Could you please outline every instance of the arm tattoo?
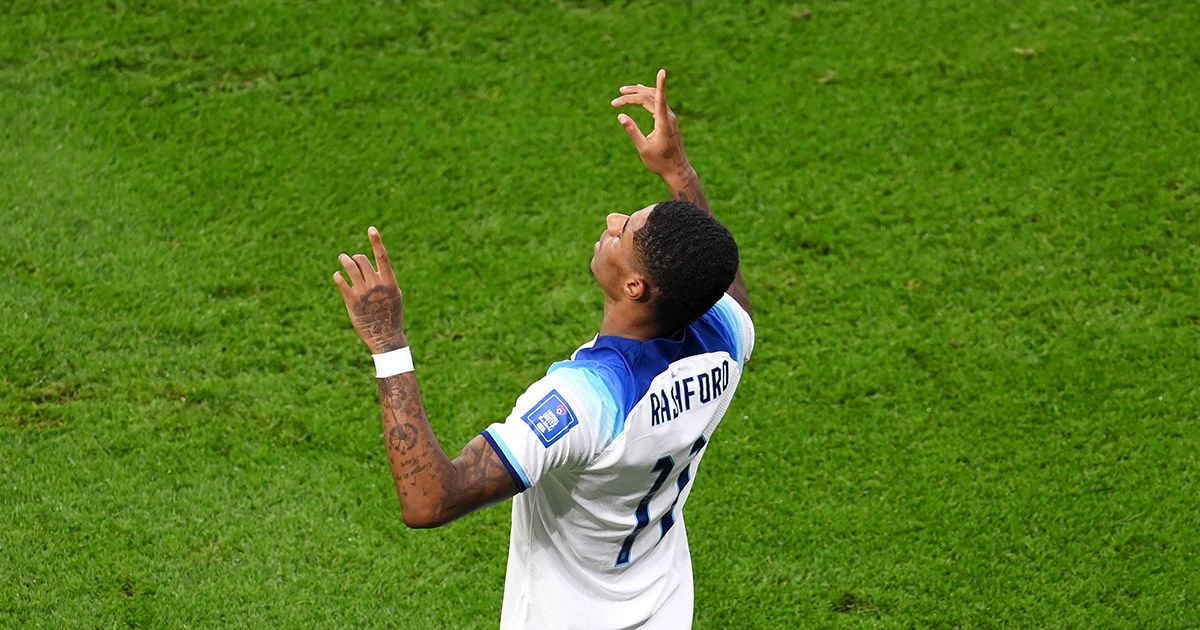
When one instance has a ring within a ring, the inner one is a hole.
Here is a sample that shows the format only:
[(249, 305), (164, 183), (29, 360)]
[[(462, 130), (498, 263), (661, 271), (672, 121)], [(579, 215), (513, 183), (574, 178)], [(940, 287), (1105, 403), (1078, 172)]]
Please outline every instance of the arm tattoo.
[(428, 527), (448, 522), (475, 509), (512, 496), (517, 493), (517, 485), (496, 453), (483, 437), (478, 436), (469, 442), (457, 459), (450, 461), (443, 452), (430, 425), (421, 399), (415, 374), (408, 373), (380, 379), (379, 383), (382, 418), (389, 462), (406, 521), (413, 526)]
[(380, 381), (380, 390), (381, 402), (385, 408), (407, 415), (423, 414), (423, 408), (416, 399), (416, 387), (415, 378), (411, 384), (405, 379), (398, 379), (388, 378)]
[(416, 465), (405, 472), (393, 475), (394, 479), (398, 482), (407, 480), (428, 470), (433, 466), (429, 463), (420, 464), (416, 458), (411, 458)]
[(485, 440), (477, 437), (466, 445), (455, 462), (455, 466), (459, 470), (460, 486), (465, 492), (491, 498), (501, 491), (509, 490), (502, 498), (515, 494), (517, 489), (512, 477), (500, 460), (499, 456)]
[(416, 442), (416, 431), (414, 426), (410, 423), (401, 424), (398, 422), (392, 426), (388, 434), (388, 445), (391, 450), (399, 452), (405, 452), (412, 449)]

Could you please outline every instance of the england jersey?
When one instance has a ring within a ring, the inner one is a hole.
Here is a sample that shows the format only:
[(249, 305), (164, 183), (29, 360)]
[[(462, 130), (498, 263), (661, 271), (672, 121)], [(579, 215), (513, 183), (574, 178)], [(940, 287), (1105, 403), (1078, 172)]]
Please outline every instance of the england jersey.
[(601, 335), (577, 350), (570, 360), (552, 364), (546, 375), (520, 396), (506, 421), (489, 426), (482, 435), (497, 451), (521, 492), (513, 501), (511, 535), (501, 628), (685, 628), (691, 625), (693, 602), (692, 571), (683, 510), (706, 447), (728, 407), (755, 341), (751, 317), (727, 294), (711, 310), (686, 328), (681, 340), (656, 339), (645, 342)]

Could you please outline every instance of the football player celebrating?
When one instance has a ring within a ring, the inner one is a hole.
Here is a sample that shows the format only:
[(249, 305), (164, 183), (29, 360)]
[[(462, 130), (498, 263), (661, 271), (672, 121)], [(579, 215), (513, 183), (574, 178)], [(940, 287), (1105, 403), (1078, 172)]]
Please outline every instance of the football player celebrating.
[(664, 180), (673, 198), (629, 214), (609, 213), (595, 247), (590, 269), (605, 297), (599, 333), (564, 361), (557, 362), (519, 398), (506, 420), (489, 425), (452, 460), (443, 453), (424, 409), (404, 328), (402, 294), (378, 230), (368, 229), (376, 265), (365, 254), (339, 256), (343, 272), (333, 274), (354, 327), (375, 358), (387, 453), (407, 526), (437, 527), (479, 508), (515, 496), (501, 628), (682, 628), (692, 624), (693, 580), (683, 510), (703, 455), (730, 403), (754, 344), (754, 330), (734, 238), (714, 217), (681, 142), (676, 117), (667, 104), (665, 71), (659, 70), (655, 86), (623, 86), (612, 106), (640, 105), (653, 115), (654, 128), (647, 137), (625, 113), (617, 116), (646, 167)]

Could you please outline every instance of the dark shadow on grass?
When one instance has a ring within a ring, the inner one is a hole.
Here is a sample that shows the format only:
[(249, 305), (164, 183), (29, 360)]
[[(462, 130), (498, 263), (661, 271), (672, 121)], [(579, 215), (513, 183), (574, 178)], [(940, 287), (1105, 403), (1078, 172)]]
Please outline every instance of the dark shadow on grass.
[(868, 596), (847, 591), (840, 596), (832, 603), (831, 607), (834, 612), (842, 613), (863, 614), (877, 617), (881, 614), (878, 605)]

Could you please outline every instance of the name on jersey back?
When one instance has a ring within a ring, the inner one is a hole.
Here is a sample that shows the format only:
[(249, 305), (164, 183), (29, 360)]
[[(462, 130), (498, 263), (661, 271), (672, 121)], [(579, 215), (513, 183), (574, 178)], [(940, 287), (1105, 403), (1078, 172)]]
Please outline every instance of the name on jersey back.
[(671, 421), (683, 413), (691, 410), (693, 406), (702, 406), (718, 399), (727, 387), (729, 382), (729, 361), (724, 359), (721, 365), (710, 370), (675, 380), (668, 386), (650, 394), (651, 425), (656, 426)]

